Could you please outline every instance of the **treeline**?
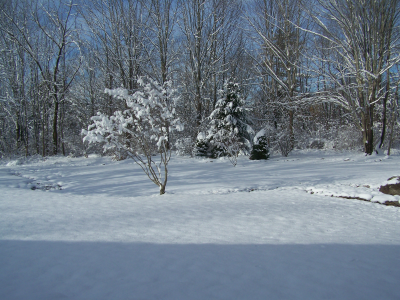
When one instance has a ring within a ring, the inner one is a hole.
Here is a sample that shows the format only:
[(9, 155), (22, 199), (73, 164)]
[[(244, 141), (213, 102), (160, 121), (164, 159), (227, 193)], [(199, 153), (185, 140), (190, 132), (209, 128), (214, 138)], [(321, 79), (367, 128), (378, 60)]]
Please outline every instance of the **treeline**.
[(371, 154), (377, 149), (389, 149), (400, 143), (399, 103), (400, 21), (400, 0), (246, 0), (63, 0), (59, 1), (39, 0), (9, 0), (0, 2), (0, 157), (15, 155), (80, 155), (97, 150), (82, 142), (81, 131), (91, 123), (91, 117), (99, 113), (110, 115), (116, 111), (126, 109), (126, 103), (105, 93), (105, 89), (126, 88), (132, 94), (138, 89), (137, 78), (147, 76), (161, 84), (172, 81), (180, 96), (176, 114), (185, 125), (185, 130), (174, 136), (172, 141), (184, 155), (192, 153), (198, 135), (207, 127), (208, 117), (215, 109), (223, 88), (228, 81), (237, 83), (245, 101), (249, 121), (255, 132), (262, 130), (267, 133), (269, 146), (285, 153), (297, 147), (361, 148), (366, 154)]

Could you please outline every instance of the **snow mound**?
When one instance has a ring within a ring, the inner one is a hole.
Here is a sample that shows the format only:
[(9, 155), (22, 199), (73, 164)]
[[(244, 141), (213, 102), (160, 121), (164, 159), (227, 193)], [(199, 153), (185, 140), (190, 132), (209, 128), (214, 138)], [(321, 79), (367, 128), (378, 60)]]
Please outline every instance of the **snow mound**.
[(355, 199), (373, 202), (382, 203), (395, 201), (400, 203), (400, 196), (396, 196), (388, 195), (382, 193), (376, 188), (371, 188), (368, 184), (360, 185), (353, 185), (333, 184), (331, 185), (324, 185), (313, 187), (307, 187), (306, 190), (308, 193), (313, 194), (334, 197), (340, 198)]

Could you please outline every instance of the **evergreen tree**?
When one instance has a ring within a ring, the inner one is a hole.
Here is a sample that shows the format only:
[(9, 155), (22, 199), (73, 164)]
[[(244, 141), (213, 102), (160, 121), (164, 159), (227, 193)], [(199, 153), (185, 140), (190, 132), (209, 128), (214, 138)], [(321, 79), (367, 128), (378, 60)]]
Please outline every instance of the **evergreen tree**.
[(263, 129), (254, 137), (254, 142), (250, 156), (250, 160), (266, 160), (268, 159), (270, 155), (269, 153), (268, 140)]
[(194, 154), (195, 156), (206, 157), (210, 157), (209, 148), (210, 148), (210, 144), (208, 140), (206, 138), (205, 134), (201, 132), (201, 133), (198, 134), (194, 149)]
[(215, 109), (209, 117), (210, 125), (206, 140), (210, 142), (212, 149), (211, 153), (213, 157), (228, 156), (235, 166), (237, 157), (240, 151), (248, 153), (250, 142), (249, 143), (250, 136), (253, 132), (250, 126), (246, 114), (245, 102), (241, 95), (238, 83), (226, 82), (224, 88), (221, 92), (221, 98), (217, 101)]

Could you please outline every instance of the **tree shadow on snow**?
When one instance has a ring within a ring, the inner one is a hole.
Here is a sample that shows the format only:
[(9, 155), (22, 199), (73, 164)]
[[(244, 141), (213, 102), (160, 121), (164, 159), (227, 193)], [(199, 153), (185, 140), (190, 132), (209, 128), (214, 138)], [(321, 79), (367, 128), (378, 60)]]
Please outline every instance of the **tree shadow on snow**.
[(2, 240), (0, 244), (0, 299), (175, 299), (367, 299), (400, 299), (398, 284), (400, 276), (400, 246), (378, 245), (351, 245), (333, 244), (293, 245), (229, 245), (207, 244), (163, 244), (96, 242), (62, 242)]

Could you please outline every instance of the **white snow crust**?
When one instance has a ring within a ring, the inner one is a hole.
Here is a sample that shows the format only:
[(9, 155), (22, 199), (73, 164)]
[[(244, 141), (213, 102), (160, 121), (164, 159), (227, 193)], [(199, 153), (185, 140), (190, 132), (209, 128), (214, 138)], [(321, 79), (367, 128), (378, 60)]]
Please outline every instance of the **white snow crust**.
[[(318, 151), (293, 152), (289, 157), (272, 156), (268, 161), (251, 161), (242, 155), (235, 169), (227, 159), (202, 159), (173, 156), (169, 168), (170, 175), (165, 196), (158, 195), (158, 189), (132, 160), (117, 161), (94, 155), (87, 158), (53, 157), (44, 160), (38, 157), (0, 162), (0, 299), (284, 299), (400, 299), (400, 208), (386, 206), (372, 202), (398, 201), (400, 197), (381, 194), (377, 189), (391, 177), (400, 175), (400, 153), (388, 157), (376, 155), (366, 157), (362, 153)], [(370, 201), (347, 199), (337, 197), (356, 197)]]

